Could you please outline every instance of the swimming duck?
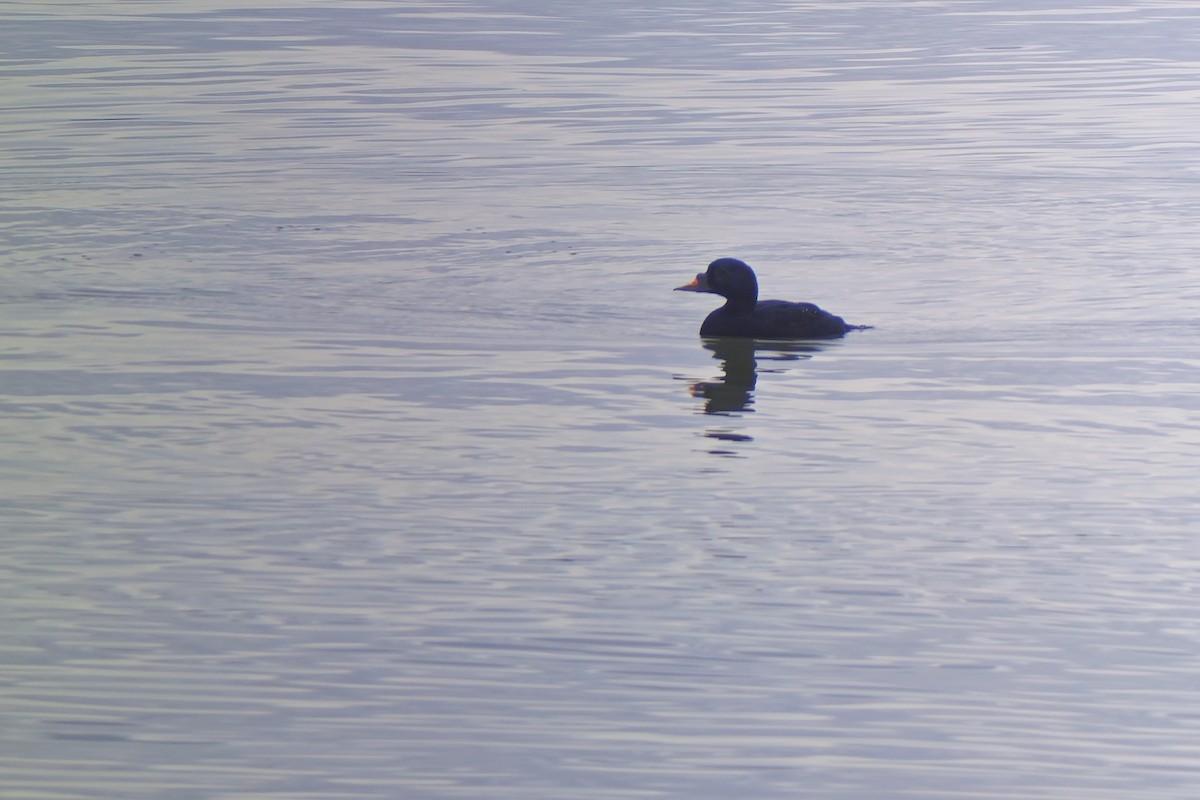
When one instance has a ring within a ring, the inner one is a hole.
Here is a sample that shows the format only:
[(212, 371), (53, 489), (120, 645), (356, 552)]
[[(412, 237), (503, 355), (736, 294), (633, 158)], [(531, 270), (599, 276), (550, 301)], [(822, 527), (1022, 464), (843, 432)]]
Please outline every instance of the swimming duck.
[(701, 337), (734, 337), (764, 339), (814, 339), (837, 338), (852, 330), (858, 330), (870, 327), (849, 325), (842, 318), (823, 310), (814, 304), (772, 300), (758, 300), (758, 285), (754, 271), (745, 263), (735, 258), (721, 258), (714, 261), (690, 283), (675, 290), (718, 294), (726, 298), (726, 303), (709, 314), (700, 328)]

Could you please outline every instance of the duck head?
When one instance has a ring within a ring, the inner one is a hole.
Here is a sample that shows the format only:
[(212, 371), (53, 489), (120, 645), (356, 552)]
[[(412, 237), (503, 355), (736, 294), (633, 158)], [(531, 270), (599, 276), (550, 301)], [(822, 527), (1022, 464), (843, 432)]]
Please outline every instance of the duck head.
[(747, 307), (753, 309), (758, 297), (758, 287), (756, 277), (752, 269), (742, 261), (732, 258), (721, 258), (712, 262), (704, 273), (699, 273), (692, 282), (676, 288), (677, 291), (687, 291), (714, 293), (727, 298), (727, 306)]

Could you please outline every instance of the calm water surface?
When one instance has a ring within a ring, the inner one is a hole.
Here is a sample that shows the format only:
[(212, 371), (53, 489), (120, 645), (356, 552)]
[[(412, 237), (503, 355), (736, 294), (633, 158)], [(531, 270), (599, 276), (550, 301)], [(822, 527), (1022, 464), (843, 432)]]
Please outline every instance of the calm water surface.
[[(1193, 268), (1200, 220), (1200, 12), (1191, 2), (775, 2), (558, 4), (507, 2), (178, 2), (8, 3), (0, 14), (5, 110), (0, 119), (0, 481), (0, 798), (241, 798), (1187, 798), (1200, 791), (1199, 325)], [(814, 301), (873, 329), (836, 342), (755, 347), (697, 339), (713, 298), (670, 292), (720, 254), (755, 264), (766, 295)]]

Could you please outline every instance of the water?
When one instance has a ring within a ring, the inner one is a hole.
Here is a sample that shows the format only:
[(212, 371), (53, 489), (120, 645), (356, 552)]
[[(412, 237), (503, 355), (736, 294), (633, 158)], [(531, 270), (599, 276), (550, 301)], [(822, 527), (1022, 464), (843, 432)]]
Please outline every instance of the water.
[[(1190, 798), (1200, 784), (1195, 457), (1200, 450), (1194, 288), (1200, 13), (1183, 1), (1046, 7), (1022, 2), (560, 4), (507, 3), (10, 3), (0, 25), (5, 63), (0, 339), (0, 625), (0, 798), (350, 798)], [(670, 292), (720, 254), (756, 265), (766, 296), (811, 300), (873, 330), (814, 346), (706, 346), (695, 336), (712, 298)]]

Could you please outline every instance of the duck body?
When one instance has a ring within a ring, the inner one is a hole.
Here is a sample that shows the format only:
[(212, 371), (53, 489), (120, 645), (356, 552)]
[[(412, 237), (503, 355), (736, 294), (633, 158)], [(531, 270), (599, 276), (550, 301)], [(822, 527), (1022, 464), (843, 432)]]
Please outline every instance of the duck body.
[(712, 262), (706, 272), (698, 274), (693, 282), (676, 288), (677, 290), (719, 294), (726, 298), (726, 304), (709, 314), (700, 328), (701, 337), (732, 337), (762, 339), (820, 339), (839, 338), (849, 331), (863, 329), (870, 326), (849, 325), (841, 318), (810, 303), (769, 300), (759, 301), (757, 279), (752, 269), (741, 260), (722, 257)]

